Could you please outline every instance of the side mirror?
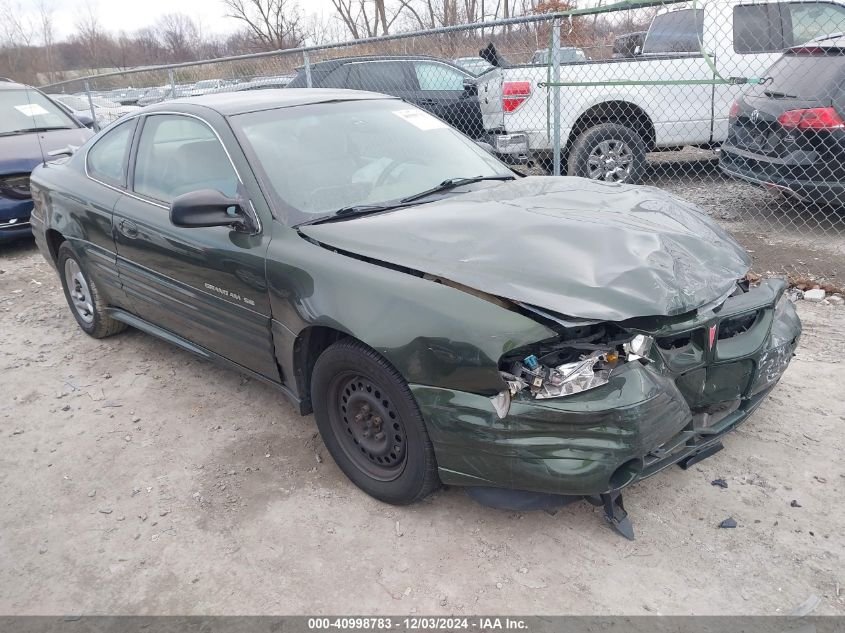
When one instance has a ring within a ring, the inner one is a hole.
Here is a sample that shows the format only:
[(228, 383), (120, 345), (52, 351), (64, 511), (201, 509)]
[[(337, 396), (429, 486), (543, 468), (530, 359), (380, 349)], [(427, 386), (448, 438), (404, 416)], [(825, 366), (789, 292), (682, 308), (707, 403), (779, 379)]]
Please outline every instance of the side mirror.
[(94, 120), (90, 115), (86, 114), (78, 114), (76, 117), (79, 122), (86, 127), (93, 130), (94, 124)]
[(170, 209), (170, 220), (175, 226), (188, 228), (224, 226), (230, 226), (238, 230), (248, 230), (251, 226), (251, 222), (243, 211), (243, 200), (235, 197), (231, 198), (218, 191), (210, 189), (204, 189), (191, 192), (178, 196), (172, 201)]

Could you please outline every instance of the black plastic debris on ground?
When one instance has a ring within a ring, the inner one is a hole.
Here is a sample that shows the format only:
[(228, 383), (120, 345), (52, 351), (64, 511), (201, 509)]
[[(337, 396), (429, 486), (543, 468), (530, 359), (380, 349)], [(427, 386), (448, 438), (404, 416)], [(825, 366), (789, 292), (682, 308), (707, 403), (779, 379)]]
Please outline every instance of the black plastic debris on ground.
[(728, 488), (728, 484), (725, 479), (720, 478), (718, 478), (711, 481), (711, 485), (720, 487), (721, 488)]
[(797, 500), (793, 499), (790, 503), (790, 507), (796, 508), (800, 508), (802, 507), (800, 503)]
[(737, 528), (737, 522), (733, 518), (729, 517), (721, 522), (718, 527), (721, 528)]

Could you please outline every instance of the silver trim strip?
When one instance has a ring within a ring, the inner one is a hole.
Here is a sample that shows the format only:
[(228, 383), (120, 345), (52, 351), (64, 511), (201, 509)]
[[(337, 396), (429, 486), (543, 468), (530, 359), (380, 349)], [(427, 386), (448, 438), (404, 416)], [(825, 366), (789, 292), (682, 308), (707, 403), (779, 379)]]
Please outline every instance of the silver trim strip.
[(0, 229), (10, 229), (23, 228), (30, 227), (30, 221), (18, 221), (16, 220), (12, 222), (0, 223)]

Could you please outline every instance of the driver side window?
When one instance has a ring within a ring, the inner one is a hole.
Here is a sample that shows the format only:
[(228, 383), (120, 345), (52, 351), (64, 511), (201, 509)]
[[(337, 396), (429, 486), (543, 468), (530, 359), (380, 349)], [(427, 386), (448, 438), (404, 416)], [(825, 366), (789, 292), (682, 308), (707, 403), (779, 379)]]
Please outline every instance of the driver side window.
[(212, 189), (233, 197), (237, 190), (238, 178), (219, 140), (205, 123), (191, 117), (176, 115), (151, 115), (146, 118), (138, 146), (134, 176), (134, 192), (167, 203), (182, 194), (203, 189)]

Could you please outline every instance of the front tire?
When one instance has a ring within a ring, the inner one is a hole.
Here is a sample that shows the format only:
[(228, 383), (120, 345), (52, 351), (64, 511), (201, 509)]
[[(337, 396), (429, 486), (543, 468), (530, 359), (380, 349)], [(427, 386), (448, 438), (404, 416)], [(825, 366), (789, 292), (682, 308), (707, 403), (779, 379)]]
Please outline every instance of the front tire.
[(572, 147), (569, 155), (568, 174), (603, 181), (635, 184), (641, 181), (646, 167), (646, 145), (642, 137), (634, 130), (624, 125), (616, 123), (603, 123), (589, 128), (580, 133)]
[(346, 339), (329, 346), (317, 360), (312, 374), (311, 395), (316, 423), (326, 446), (337, 464), (352, 482), (372, 497), (391, 504), (402, 505), (419, 501), (440, 486), (433, 447), (417, 404), (405, 380), (383, 357), (358, 341)]
[(106, 314), (105, 310), (106, 306), (101, 297), (97, 286), (84, 270), (77, 259), (73, 250), (67, 242), (63, 242), (58, 251), (57, 265), (65, 296), (72, 313), (80, 327), (85, 333), (94, 338), (102, 338), (116, 334), (126, 329), (127, 325), (113, 319)]

